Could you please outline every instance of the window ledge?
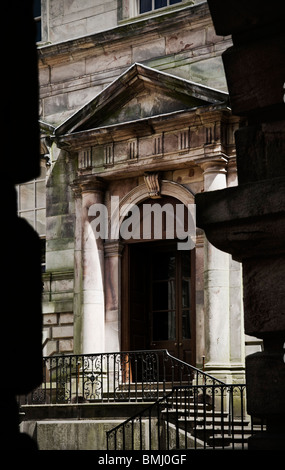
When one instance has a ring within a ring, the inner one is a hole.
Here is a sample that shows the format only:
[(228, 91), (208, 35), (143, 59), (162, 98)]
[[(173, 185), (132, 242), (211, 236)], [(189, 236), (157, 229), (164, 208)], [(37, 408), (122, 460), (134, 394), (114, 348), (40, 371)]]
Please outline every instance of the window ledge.
[(171, 13), (175, 11), (179, 11), (190, 6), (194, 6), (195, 4), (193, 0), (185, 2), (181, 4), (176, 4), (172, 6), (164, 7), (134, 16), (129, 17), (118, 21), (118, 25), (122, 25), (141, 20), (154, 18), (158, 16), (164, 15), (168, 13)]

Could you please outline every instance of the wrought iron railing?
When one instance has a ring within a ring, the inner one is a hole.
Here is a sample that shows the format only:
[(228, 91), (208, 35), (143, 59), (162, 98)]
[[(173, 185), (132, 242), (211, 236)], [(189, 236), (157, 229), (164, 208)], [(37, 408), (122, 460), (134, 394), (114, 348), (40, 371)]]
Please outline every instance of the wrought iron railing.
[(258, 432), (262, 432), (264, 428), (261, 424), (254, 425), (250, 417), (246, 415), (245, 402), (246, 385), (207, 384), (209, 385), (175, 386), (171, 392), (143, 410), (107, 432), (107, 450), (159, 450), (194, 449), (247, 449), (247, 438)]
[(52, 356), (43, 358), (43, 381), (40, 387), (27, 396), (20, 398), (20, 404), (47, 404), (93, 402), (138, 401), (154, 401), (165, 395), (176, 385), (195, 385), (202, 384), (223, 385), (221, 381), (190, 365), (170, 355), (167, 350), (149, 350), (147, 351), (134, 351), (79, 355)]

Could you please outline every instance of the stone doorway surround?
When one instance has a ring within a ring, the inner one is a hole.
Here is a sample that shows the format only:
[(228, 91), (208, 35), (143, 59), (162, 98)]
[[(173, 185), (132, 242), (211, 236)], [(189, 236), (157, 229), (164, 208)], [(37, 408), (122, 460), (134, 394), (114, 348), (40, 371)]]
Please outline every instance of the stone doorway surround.
[[(104, 256), (109, 257), (112, 252), (112, 270), (108, 260), (105, 268), (109, 273), (107, 282), (111, 285), (117, 285), (116, 290), (112, 290), (112, 300), (106, 298), (107, 305), (118, 306), (118, 307), (106, 312), (106, 318), (112, 318), (112, 324), (106, 323), (106, 345), (113, 337), (113, 347), (119, 347), (118, 351), (129, 342), (123, 337), (130, 334), (127, 327), (122, 333), (122, 307), (122, 297), (126, 298), (127, 293), (122, 291), (122, 268), (121, 261), (124, 244), (122, 240), (117, 241), (109, 241), (104, 243), (108, 254)], [(134, 205), (139, 205), (149, 198), (149, 187), (144, 183), (134, 188), (121, 199), (118, 209), (119, 213), (119, 217), (114, 217), (118, 221), (119, 225), (123, 222), (124, 218)], [(193, 204), (194, 196), (190, 190), (179, 184), (172, 181), (162, 180), (160, 186), (160, 192), (161, 196), (169, 196), (174, 198), (186, 206), (189, 204)], [(106, 284), (106, 295), (111, 292)], [(114, 350), (110, 345), (109, 350)]]

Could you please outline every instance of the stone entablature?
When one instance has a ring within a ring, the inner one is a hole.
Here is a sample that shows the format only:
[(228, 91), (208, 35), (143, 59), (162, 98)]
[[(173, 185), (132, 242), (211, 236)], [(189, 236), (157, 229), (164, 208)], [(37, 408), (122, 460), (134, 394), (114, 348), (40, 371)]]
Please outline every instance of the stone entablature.
[(234, 160), (234, 133), (239, 125), (239, 120), (232, 115), (228, 105), (227, 94), (154, 70), (141, 64), (134, 64), (107, 88), (96, 96), (76, 113), (55, 129), (53, 138), (57, 146), (78, 155), (78, 175), (95, 174), (108, 179), (125, 175), (127, 170), (129, 176), (143, 172), (146, 167), (151, 171), (181, 168), (210, 160)]
[[(58, 139), (58, 145), (62, 145), (63, 141), (66, 149), (78, 152), (78, 174), (99, 174), (105, 178), (117, 177), (127, 171), (129, 176), (145, 170), (146, 166), (150, 170), (165, 170), (170, 167), (176, 169), (190, 164), (195, 165), (205, 161), (216, 159), (234, 160), (235, 156), (234, 147), (234, 132), (238, 129), (239, 121), (231, 116), (228, 110), (210, 111), (202, 113), (194, 111), (181, 113), (179, 121), (176, 114), (172, 116), (153, 118), (131, 124), (84, 131), (74, 134), (66, 135)], [(149, 134), (152, 127), (153, 135)], [(184, 127), (187, 122), (188, 126)]]

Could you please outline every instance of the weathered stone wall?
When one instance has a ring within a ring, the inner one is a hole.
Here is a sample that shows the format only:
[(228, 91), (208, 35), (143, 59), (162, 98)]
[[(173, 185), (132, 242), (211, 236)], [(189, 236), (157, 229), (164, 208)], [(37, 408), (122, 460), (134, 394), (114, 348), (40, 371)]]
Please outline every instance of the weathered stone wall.
[(44, 27), (43, 42), (60, 42), (82, 36), (113, 27), (117, 26), (117, 0), (111, 0), (104, 2), (101, 0), (86, 0), (82, 1), (66, 0), (50, 1), (44, 5)]
[[(122, 422), (123, 418), (119, 419), (83, 419), (77, 420), (71, 419), (32, 421), (24, 422), (21, 426), (22, 430), (29, 435), (33, 436), (37, 443), (39, 450), (107, 450), (106, 432), (114, 428)], [(135, 448), (140, 449), (140, 432), (144, 437), (143, 442), (148, 442), (148, 423), (143, 420), (141, 424), (142, 428), (140, 431), (138, 423), (135, 423), (135, 429), (133, 438)], [(127, 428), (126, 435), (126, 439), (128, 443), (132, 442), (131, 434), (130, 432), (131, 428)], [(153, 439), (152, 445), (156, 448), (156, 439)], [(122, 446), (122, 442), (118, 439), (118, 446)]]
[(74, 323), (73, 314), (74, 281), (73, 277), (74, 265), (74, 221), (75, 217), (74, 198), (70, 185), (76, 174), (74, 166), (75, 161), (65, 152), (59, 150), (53, 145), (50, 152), (50, 158), (51, 166), (48, 172), (47, 185), (47, 195), (46, 254), (46, 271), (43, 275), (43, 354), (48, 356), (54, 354), (64, 354), (73, 352)]
[[(199, 5), (183, 9), (183, 13), (178, 11), (130, 23), (114, 28), (114, 24), (109, 23), (110, 30), (98, 33), (94, 28), (92, 35), (71, 40), (67, 42), (47, 45), (39, 47), (40, 112), (42, 120), (57, 125), (92, 98), (135, 62), (140, 62), (163, 71), (221, 90), (226, 90), (226, 85), (221, 57), (222, 52), (231, 44), (230, 38), (216, 36), (211, 21), (206, 2)], [(63, 36), (65, 29), (62, 25), (61, 30)]]
[(43, 350), (44, 356), (49, 356), (53, 354), (64, 354), (73, 352), (73, 338), (74, 334), (73, 325), (74, 321), (73, 316), (73, 288), (74, 284), (73, 277), (73, 271), (69, 272), (50, 272), (43, 275), (44, 286), (43, 297), (43, 344), (45, 345)]
[(65, 152), (60, 152), (57, 157), (52, 163), (52, 168), (47, 183), (47, 250), (46, 267), (47, 271), (60, 271), (73, 269), (74, 237), (74, 197), (70, 186), (76, 175), (74, 166), (77, 163)]

